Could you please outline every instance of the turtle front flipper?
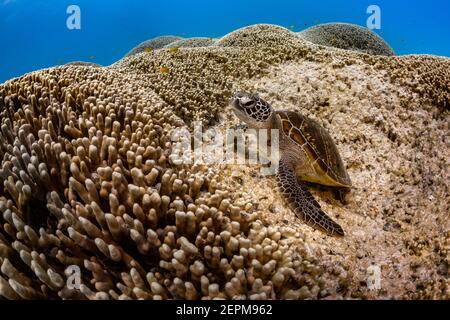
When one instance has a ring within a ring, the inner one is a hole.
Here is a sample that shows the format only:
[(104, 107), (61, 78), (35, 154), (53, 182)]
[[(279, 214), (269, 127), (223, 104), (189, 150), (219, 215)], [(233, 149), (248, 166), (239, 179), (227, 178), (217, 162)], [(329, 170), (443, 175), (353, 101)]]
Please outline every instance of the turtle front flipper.
[(312, 227), (323, 231), (330, 235), (340, 236), (344, 236), (344, 232), (341, 226), (332, 220), (326, 213), (322, 211), (320, 205), (313, 197), (304, 184), (299, 182), (291, 166), (288, 165), (284, 159), (281, 159), (279, 165), (277, 179), (280, 190), (289, 203), (289, 205), (296, 215), (307, 224)]

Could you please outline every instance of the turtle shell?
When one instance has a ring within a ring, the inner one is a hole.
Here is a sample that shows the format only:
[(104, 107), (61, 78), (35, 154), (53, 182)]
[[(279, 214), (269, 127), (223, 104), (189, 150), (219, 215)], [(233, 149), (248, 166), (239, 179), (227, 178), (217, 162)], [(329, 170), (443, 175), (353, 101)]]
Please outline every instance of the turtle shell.
[(326, 130), (315, 121), (297, 112), (287, 111), (276, 111), (279, 120), (280, 130), (287, 137), (288, 137), (303, 150), (306, 154), (320, 181), (315, 181), (311, 178), (311, 182), (322, 182), (325, 184), (346, 187), (351, 187), (351, 182), (338, 150), (331, 137)]

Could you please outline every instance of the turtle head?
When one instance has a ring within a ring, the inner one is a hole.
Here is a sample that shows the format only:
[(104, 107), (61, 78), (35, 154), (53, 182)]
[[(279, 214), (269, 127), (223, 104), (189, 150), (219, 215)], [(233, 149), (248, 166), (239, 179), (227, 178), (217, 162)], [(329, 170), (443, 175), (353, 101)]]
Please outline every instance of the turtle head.
[(248, 126), (252, 128), (259, 129), (265, 128), (269, 129), (271, 125), (271, 117), (274, 111), (272, 107), (265, 101), (255, 94), (244, 92), (238, 92), (231, 98), (230, 103), (236, 115), (241, 121), (245, 122)]

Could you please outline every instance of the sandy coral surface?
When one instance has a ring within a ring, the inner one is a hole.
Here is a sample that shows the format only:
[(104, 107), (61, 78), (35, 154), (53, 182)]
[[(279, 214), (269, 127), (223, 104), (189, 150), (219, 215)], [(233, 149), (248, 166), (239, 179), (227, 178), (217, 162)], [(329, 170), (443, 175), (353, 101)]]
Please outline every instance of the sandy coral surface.
[[(349, 298), (450, 299), (449, 264), (450, 229), (449, 220), (449, 150), (450, 59), (430, 56), (378, 56), (315, 45), (284, 28), (270, 25), (256, 25), (237, 30), (207, 47), (166, 48), (133, 54), (108, 67), (64, 66), (34, 72), (0, 85), (0, 297), (11, 299), (61, 298), (70, 299), (331, 299)], [(276, 109), (297, 110), (315, 119), (328, 130), (336, 142), (354, 185), (346, 205), (341, 204), (326, 190), (310, 188), (320, 205), (346, 230), (345, 238), (332, 238), (301, 223), (287, 207), (277, 190), (274, 177), (260, 177), (258, 167), (227, 165), (189, 165), (171, 157), (180, 145), (172, 141), (174, 127), (192, 130), (193, 120), (201, 120), (206, 127), (222, 130), (239, 124), (226, 104), (236, 90), (256, 91)], [(367, 268), (371, 265), (381, 267), (381, 290), (370, 290), (367, 286)], [(68, 288), (67, 267), (78, 265), (82, 274), (80, 288)]]

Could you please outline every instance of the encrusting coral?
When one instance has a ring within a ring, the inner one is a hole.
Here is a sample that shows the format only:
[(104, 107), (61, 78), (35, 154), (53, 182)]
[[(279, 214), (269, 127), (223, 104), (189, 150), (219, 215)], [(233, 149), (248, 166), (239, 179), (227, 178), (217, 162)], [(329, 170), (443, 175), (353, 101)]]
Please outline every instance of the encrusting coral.
[[(424, 56), (386, 57), (320, 48), (310, 44), (288, 30), (278, 26), (256, 25), (235, 31), (208, 47), (165, 49), (132, 55), (107, 68), (64, 66), (38, 71), (0, 85), (0, 297), (10, 299), (252, 299), (365, 298), (387, 297), (404, 298), (449, 298), (448, 269), (449, 228), (446, 224), (448, 213), (448, 173), (446, 169), (445, 126), (450, 96), (448, 59)], [(270, 179), (257, 177), (254, 168), (219, 164), (212, 165), (186, 164), (172, 156), (178, 147), (173, 135), (175, 128), (190, 130), (192, 120), (202, 120), (205, 126), (226, 127), (234, 123), (225, 108), (231, 93), (241, 88), (260, 92), (274, 102), (275, 107), (304, 108), (309, 116), (318, 117), (336, 140), (357, 188), (347, 206), (340, 207), (331, 201), (320, 200), (327, 210), (337, 214), (349, 234), (342, 240), (327, 237), (295, 223), (293, 215), (286, 210)], [(373, 262), (382, 264), (385, 287), (379, 291), (370, 291), (359, 274)], [(68, 286), (69, 266), (80, 267), (81, 283), (79, 289)], [(436, 149), (419, 136), (426, 128), (429, 140), (442, 149)], [(395, 163), (389, 164), (389, 152), (397, 153)], [(377, 256), (384, 249), (387, 256)], [(170, 72), (160, 72), (162, 66)]]

